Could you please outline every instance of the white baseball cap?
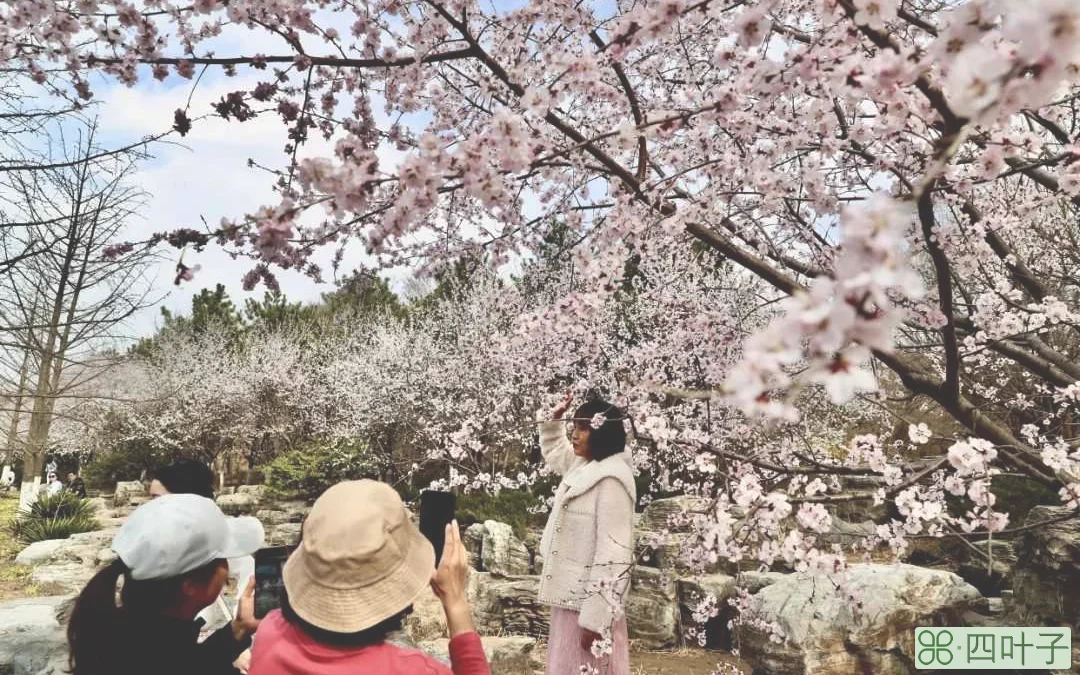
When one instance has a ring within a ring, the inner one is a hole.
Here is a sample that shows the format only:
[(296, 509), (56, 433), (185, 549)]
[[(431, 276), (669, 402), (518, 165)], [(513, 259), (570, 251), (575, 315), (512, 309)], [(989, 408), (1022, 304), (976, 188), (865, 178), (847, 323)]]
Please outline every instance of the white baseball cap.
[(135, 510), (113, 540), (112, 548), (130, 572), (131, 578), (138, 580), (166, 579), (179, 576), (208, 564), (214, 560), (234, 558), (251, 555), (263, 546), (265, 532), (260, 522), (252, 517), (227, 518), (214, 501), (194, 494), (168, 494), (140, 506)]

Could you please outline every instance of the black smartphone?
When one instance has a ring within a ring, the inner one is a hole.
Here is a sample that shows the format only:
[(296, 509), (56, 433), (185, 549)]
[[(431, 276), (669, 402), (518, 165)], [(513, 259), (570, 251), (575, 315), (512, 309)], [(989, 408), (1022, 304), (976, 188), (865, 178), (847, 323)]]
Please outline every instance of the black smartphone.
[(431, 541), (435, 551), (436, 561), (436, 567), (439, 564), (445, 543), (445, 527), (455, 518), (456, 500), (454, 493), (440, 491), (424, 490), (420, 496), (419, 519), (419, 528), (422, 534)]
[(295, 546), (279, 546), (260, 549), (254, 554), (255, 564), (255, 616), (260, 619), (279, 607), (282, 593), (284, 588), (283, 575), (283, 568)]

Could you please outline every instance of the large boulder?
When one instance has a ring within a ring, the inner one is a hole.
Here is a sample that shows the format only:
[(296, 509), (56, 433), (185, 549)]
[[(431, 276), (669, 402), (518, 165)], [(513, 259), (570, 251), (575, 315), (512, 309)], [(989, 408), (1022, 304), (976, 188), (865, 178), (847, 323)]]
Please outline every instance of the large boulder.
[(744, 589), (749, 594), (754, 594), (766, 587), (787, 578), (790, 574), (778, 572), (743, 571), (738, 574), (737, 579), (739, 587)]
[(687, 520), (693, 513), (705, 511), (709, 503), (701, 498), (690, 496), (679, 496), (675, 497), (654, 500), (645, 507), (638, 526), (641, 530), (655, 532), (669, 531), (668, 532), (688, 533), (692, 531), (692, 526)]
[[(533, 658), (536, 642), (534, 638), (517, 636), (507, 637), (493, 637), (483, 636), (481, 640), (485, 654), (488, 659), (492, 675), (528, 675), (533, 672), (537, 665)], [(444, 638), (419, 643), (418, 648), (445, 663), (449, 663), (449, 640)]]
[(1072, 510), (1063, 507), (1037, 506), (1029, 512), (1025, 525), (1048, 522), (1048, 524), (1025, 532), (1020, 542), (1013, 580), (1013, 601), (1021, 611), (1032, 619), (1051, 625), (1070, 625), (1075, 635), (1080, 631), (1080, 518), (1074, 517), (1052, 523), (1057, 518), (1065, 518)]
[(268, 488), (264, 485), (241, 485), (236, 488), (236, 494), (242, 494), (250, 496), (260, 502), (266, 501), (268, 494)]
[(984, 596), (999, 597), (1003, 591), (1011, 588), (1013, 573), (1018, 559), (1013, 542), (1001, 540), (982, 540), (971, 542), (975, 549), (982, 551), (985, 555), (974, 554), (959, 566), (957, 573), (969, 583), (976, 587)]
[(840, 518), (834, 517), (831, 522), (829, 531), (818, 535), (818, 544), (823, 547), (837, 544), (847, 550), (859, 544), (876, 533), (877, 524), (870, 520), (853, 523)]
[[(915, 627), (932, 625), (961, 626), (966, 612), (985, 603), (978, 591), (953, 573), (906, 565), (854, 564), (836, 580), (823, 575), (792, 574), (768, 586), (751, 598), (750, 606), (739, 627), (741, 655), (754, 666), (757, 675), (847, 675), (858, 672), (871, 672), (877, 675), (911, 675), (913, 666)], [(835, 581), (841, 582), (843, 591), (837, 593)], [(778, 631), (780, 642), (772, 639)]]
[(733, 617), (733, 612), (728, 600), (732, 597), (736, 584), (736, 578), (723, 574), (715, 574), (695, 578), (681, 579), (676, 582), (683, 644), (689, 647), (704, 647), (712, 649), (731, 649), (731, 637), (727, 625)]
[(696, 535), (677, 533), (662, 534), (650, 532), (639, 533), (634, 545), (637, 556), (637, 564), (647, 567), (653, 567), (673, 573), (678, 576), (695, 576), (734, 572), (738, 567), (729, 560), (722, 558), (712, 561), (698, 555), (701, 548), (698, 544), (700, 540)]
[(16, 557), (15, 563), (26, 566), (36, 566), (49, 562), (57, 553), (62, 548), (69, 542), (65, 539), (56, 539), (52, 540), (45, 540), (32, 543), (20, 552)]
[(483, 540), (486, 529), (483, 523), (474, 523), (467, 528), (462, 535), (463, 542), (467, 550), (468, 556), (468, 563), (471, 568), (477, 570), (482, 570), (482, 560)]
[(286, 522), (265, 528), (266, 546), (294, 546), (299, 543), (302, 527), (301, 523)]
[(148, 495), (144, 484), (140, 481), (119, 481), (116, 486), (112, 501), (113, 508), (131, 506), (146, 499)]
[(509, 525), (492, 520), (488, 520), (483, 525), (483, 533), (481, 553), (482, 569), (495, 575), (505, 577), (527, 575), (530, 570), (530, 556), (524, 544), (515, 536), (513, 528)]
[(261, 503), (261, 496), (256, 493), (241, 492), (233, 494), (225, 494), (219, 495), (216, 499), (218, 505), (225, 514), (230, 516), (253, 515), (258, 511)]
[(32, 567), (29, 581), (58, 591), (77, 593), (98, 570), (113, 561), (117, 556), (111, 549), (111, 542), (115, 534), (115, 529), (75, 534), (67, 539), (42, 541), (30, 545), (18, 555), (15, 562)]
[(500, 578), (488, 573), (474, 573), (470, 585), (474, 612), (480, 633), (485, 635), (502, 634), (546, 638), (550, 624), (550, 608), (538, 602), (539, 577), (523, 576), (512, 578)]
[(57, 562), (34, 568), (30, 574), (30, 582), (60, 592), (79, 593), (86, 584), (97, 572), (96, 568), (76, 562)]
[(630, 589), (627, 595), (625, 609), (630, 639), (635, 640), (642, 649), (651, 650), (661, 650), (675, 647), (679, 640), (678, 620), (679, 616), (677, 590), (675, 579), (669, 574), (654, 568), (635, 566), (631, 575)]
[(69, 603), (69, 597), (44, 597), (0, 603), (0, 673), (15, 675), (40, 675), (44, 673), (62, 673), (67, 664), (66, 636), (61, 619), (61, 612)]

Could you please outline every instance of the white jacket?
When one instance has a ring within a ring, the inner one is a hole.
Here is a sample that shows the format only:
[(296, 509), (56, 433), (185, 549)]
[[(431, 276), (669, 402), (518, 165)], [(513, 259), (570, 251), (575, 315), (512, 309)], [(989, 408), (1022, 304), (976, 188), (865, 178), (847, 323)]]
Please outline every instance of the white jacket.
[(556, 421), (541, 424), (541, 449), (546, 462), (552, 470), (564, 476), (558, 490), (540, 544), (544, 565), (539, 587), (538, 600), (544, 604), (580, 611), (579, 626), (598, 633), (609, 627), (622, 610), (622, 602), (628, 585), (633, 556), (633, 518), (636, 495), (631, 456), (627, 451), (600, 461), (588, 461), (576, 456), (566, 436), (564, 422)]

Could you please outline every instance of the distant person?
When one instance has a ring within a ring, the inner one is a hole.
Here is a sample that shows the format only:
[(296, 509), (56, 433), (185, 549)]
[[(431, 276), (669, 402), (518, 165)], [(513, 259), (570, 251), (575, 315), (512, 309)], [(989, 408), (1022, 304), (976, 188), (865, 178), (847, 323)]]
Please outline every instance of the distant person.
[[(541, 451), (548, 466), (562, 477), (540, 544), (544, 562), (544, 575), (540, 579), (538, 601), (552, 607), (548, 646), (547, 675), (566, 675), (570, 673), (598, 672), (607, 675), (630, 675), (628, 634), (623, 604), (633, 558), (633, 519), (636, 493), (631, 456), (627, 451), (623, 411), (603, 400), (592, 400), (582, 405), (573, 413), (571, 438), (568, 442), (563, 418), (573, 400), (569, 393), (540, 428)], [(610, 653), (597, 658), (592, 651), (593, 645), (604, 636), (611, 638)]]
[(46, 464), (45, 469), (45, 474), (47, 478), (51, 474), (57, 474), (58, 470), (58, 465), (54, 458), (49, 458)]
[[(490, 667), (475, 629), (466, 595), (467, 555), (456, 522), (447, 526), (442, 560), (436, 571), (434, 549), (413, 522), (399, 495), (388, 484), (367, 480), (338, 483), (320, 496), (302, 527), (301, 542), (283, 568), (282, 607), (269, 613), (256, 633), (249, 674), (258, 675), (490, 675)], [(450, 669), (424, 652), (399, 647), (386, 639), (400, 629), (414, 602), (433, 590), (443, 604), (449, 635)]]
[(81, 477), (77, 472), (69, 472), (67, 490), (80, 498), (86, 498), (87, 494), (84, 480)]
[[(91, 578), (78, 597), (68, 625), (71, 675), (233, 675), (232, 662), (247, 648), (258, 622), (254, 617), (254, 584), (248, 586), (243, 593), (235, 619), (200, 644), (196, 615), (218, 597), (228, 577), (228, 559), (252, 554), (262, 545), (253, 529), (254, 518), (227, 518), (211, 500), (193, 494), (167, 495), (138, 507), (113, 539), (112, 548), (119, 558)], [(117, 584), (123, 578), (119, 606), (116, 600)]]
[(10, 465), (5, 465), (0, 476), (0, 487), (7, 488), (11, 488), (15, 482), (15, 473)]
[(55, 472), (48, 474), (45, 487), (45, 494), (50, 497), (53, 497), (61, 493), (64, 489), (63, 483), (58, 478)]
[(152, 499), (168, 494), (196, 494), (209, 499), (214, 499), (213, 483), (214, 475), (210, 468), (204, 463), (194, 460), (182, 460), (155, 471), (149, 489), (149, 494)]

